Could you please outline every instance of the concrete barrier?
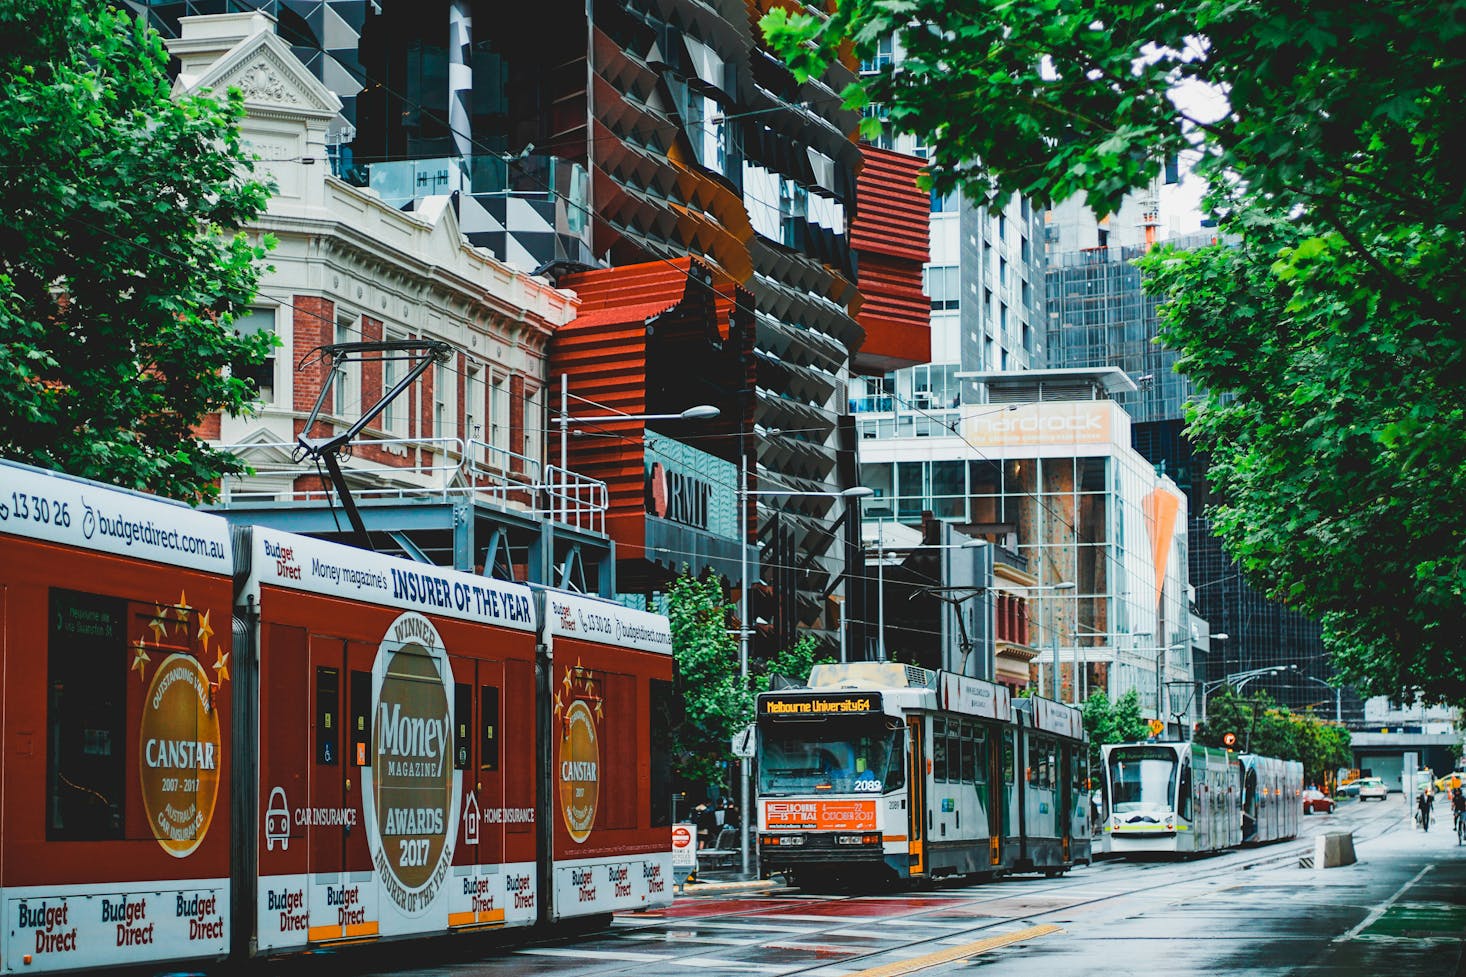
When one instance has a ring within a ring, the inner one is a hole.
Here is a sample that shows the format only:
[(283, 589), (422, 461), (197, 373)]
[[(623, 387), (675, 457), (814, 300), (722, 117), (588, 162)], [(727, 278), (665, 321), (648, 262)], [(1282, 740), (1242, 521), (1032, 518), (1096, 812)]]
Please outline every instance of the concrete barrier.
[(1352, 839), (1352, 832), (1342, 831), (1340, 832), (1326, 832), (1316, 837), (1313, 860), (1313, 868), (1318, 869), (1345, 866), (1357, 862)]

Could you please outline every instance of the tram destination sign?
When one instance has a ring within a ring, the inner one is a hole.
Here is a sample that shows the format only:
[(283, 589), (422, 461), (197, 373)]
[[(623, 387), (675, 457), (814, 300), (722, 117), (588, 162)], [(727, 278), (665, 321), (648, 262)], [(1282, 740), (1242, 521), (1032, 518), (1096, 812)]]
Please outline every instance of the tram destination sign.
[(759, 715), (775, 718), (803, 719), (825, 716), (877, 714), (882, 712), (881, 693), (863, 692), (862, 693), (768, 694), (760, 697), (758, 704)]

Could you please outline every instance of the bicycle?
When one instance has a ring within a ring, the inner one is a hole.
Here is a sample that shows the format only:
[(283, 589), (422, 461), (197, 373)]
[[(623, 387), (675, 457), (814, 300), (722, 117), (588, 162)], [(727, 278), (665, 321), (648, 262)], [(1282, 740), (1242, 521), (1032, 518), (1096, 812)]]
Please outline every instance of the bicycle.
[(1455, 810), (1453, 814), (1455, 832), (1458, 840), (1458, 846), (1462, 845), (1466, 845), (1466, 818), (1461, 810)]

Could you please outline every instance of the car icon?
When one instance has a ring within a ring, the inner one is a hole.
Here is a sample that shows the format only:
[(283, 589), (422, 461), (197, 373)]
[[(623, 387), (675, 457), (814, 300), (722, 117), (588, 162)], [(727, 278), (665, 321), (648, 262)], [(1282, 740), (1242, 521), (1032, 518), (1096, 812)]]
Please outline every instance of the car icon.
[(283, 788), (277, 786), (272, 789), (264, 819), (264, 833), (268, 850), (273, 851), (276, 841), (280, 842), (282, 850), (288, 850), (290, 831), (290, 816), (287, 799)]

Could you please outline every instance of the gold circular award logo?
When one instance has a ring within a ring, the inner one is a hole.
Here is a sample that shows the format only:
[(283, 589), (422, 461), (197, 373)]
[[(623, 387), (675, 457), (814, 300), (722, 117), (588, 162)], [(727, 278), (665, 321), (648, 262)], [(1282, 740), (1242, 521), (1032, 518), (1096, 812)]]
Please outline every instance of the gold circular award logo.
[(394, 621), (381, 644), (373, 671), (374, 702), (371, 765), (362, 772), (370, 809), (365, 812), (374, 862), (383, 891), (403, 911), (416, 914), (426, 909), (439, 894), (451, 862), (459, 784), (451, 758), (453, 747), (449, 664), (442, 641), (431, 622), (421, 615), (407, 612)]
[(597, 810), (599, 787), (599, 753), (595, 720), (590, 706), (582, 699), (574, 699), (563, 711), (559, 748), (559, 797), (563, 820), (570, 835), (576, 843), (583, 843), (592, 831)]
[(204, 839), (211, 823), (218, 789), (222, 752), (218, 716), (212, 705), (210, 681), (202, 666), (191, 656), (176, 653), (164, 659), (155, 672), (144, 702), (139, 737), (139, 778), (146, 817), (154, 837), (168, 854), (181, 858), (190, 855)]

